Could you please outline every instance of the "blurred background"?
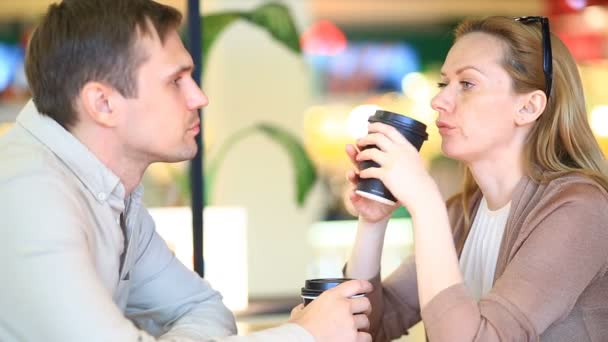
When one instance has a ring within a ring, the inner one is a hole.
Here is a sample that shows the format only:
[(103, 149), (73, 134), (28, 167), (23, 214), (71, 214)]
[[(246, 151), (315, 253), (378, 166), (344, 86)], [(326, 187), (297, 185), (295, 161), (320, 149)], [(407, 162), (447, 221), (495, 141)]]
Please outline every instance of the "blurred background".
[[(364, 132), (367, 118), (379, 107), (411, 116), (427, 124), (430, 137), (420, 150), (445, 197), (455, 193), (460, 185), (461, 170), (456, 163), (441, 156), (439, 135), (434, 124), (435, 114), (428, 103), (437, 90), (439, 68), (452, 42), (452, 30), (463, 17), (495, 15), (544, 15), (550, 18), (551, 29), (566, 43), (578, 63), (583, 81), (591, 125), (604, 151), (608, 151), (608, 93), (604, 85), (608, 77), (608, 0), (516, 0), (490, 1), (458, 0), (285, 0), (276, 3), (284, 5), (295, 25), (301, 50), (294, 52), (251, 23), (238, 21), (223, 30), (206, 56), (202, 87), (211, 100), (204, 112), (205, 159), (221, 154), (209, 193), (205, 219), (206, 260), (208, 277), (226, 296), (230, 306), (244, 317), (254, 317), (255, 312), (285, 314), (284, 308), (297, 303), (300, 289), (306, 278), (338, 276), (354, 239), (355, 221), (345, 200), (348, 189), (344, 174), (350, 167), (343, 148)], [(52, 0), (0, 0), (0, 136), (11, 126), (19, 109), (29, 97), (23, 69), (24, 51), (28, 37), (40, 16)], [(157, 219), (159, 230), (179, 257), (190, 267), (192, 262), (188, 182), (188, 163), (151, 165), (145, 177), (145, 201)], [(298, 197), (298, 168), (289, 149), (278, 140), (263, 134), (235, 135), (261, 123), (279, 127), (295, 139), (312, 163), (314, 176), (304, 197)], [(383, 274), (390, 273), (411, 250), (411, 232), (407, 212), (400, 210), (389, 228), (383, 262)], [(202, 14), (250, 11), (270, 2), (253, 0), (202, 0)], [(161, 1), (186, 12), (186, 0)]]

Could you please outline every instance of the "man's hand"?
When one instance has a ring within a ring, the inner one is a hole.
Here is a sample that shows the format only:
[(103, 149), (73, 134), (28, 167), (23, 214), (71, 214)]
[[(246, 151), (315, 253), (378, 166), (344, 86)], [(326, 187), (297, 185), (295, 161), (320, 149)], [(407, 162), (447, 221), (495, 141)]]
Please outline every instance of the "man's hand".
[(292, 310), (290, 322), (299, 324), (312, 334), (317, 342), (372, 342), (371, 335), (364, 331), (369, 328), (369, 320), (367, 316), (371, 311), (371, 305), (367, 297), (350, 298), (357, 295), (372, 292), (372, 286), (367, 280), (351, 280), (324, 292), (304, 308), (302, 303)]

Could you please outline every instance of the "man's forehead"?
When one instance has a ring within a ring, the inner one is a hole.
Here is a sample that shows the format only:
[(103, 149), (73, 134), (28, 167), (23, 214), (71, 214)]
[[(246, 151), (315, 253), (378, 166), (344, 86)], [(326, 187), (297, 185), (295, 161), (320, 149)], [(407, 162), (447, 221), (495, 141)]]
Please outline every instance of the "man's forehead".
[(160, 72), (164, 74), (166, 73), (170, 74), (181, 69), (193, 69), (193, 62), (189, 53), (185, 48), (177, 32), (168, 32), (164, 43), (159, 40), (158, 35), (156, 38), (143, 36), (138, 42), (138, 49), (146, 58), (145, 64), (151, 64), (155, 68), (161, 68)]

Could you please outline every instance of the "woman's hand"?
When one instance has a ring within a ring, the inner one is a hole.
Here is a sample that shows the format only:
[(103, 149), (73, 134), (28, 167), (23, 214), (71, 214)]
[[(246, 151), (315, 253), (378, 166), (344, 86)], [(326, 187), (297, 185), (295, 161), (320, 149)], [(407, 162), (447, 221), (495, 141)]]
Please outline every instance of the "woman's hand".
[[(413, 214), (418, 206), (424, 205), (426, 195), (433, 194), (438, 191), (437, 186), (426, 170), (420, 155), (413, 145), (400, 133), (394, 127), (381, 123), (370, 123), (368, 130), (369, 134), (357, 141), (360, 152), (355, 155), (355, 163), (367, 160), (371, 160), (377, 163), (380, 167), (372, 167), (359, 171), (358, 178), (376, 178), (382, 181), (395, 197), (401, 203)], [(365, 213), (375, 218), (378, 210), (373, 211), (362, 205), (358, 205), (368, 211)], [(366, 146), (375, 145), (374, 147), (363, 150)]]
[(349, 198), (358, 215), (367, 222), (372, 223), (376, 223), (389, 218), (398, 205), (387, 205), (361, 196), (355, 192), (359, 179), (358, 163), (356, 159), (358, 154), (361, 153), (354, 145), (346, 145), (346, 152), (354, 166), (353, 170), (348, 171), (347, 178), (353, 186), (350, 192)]

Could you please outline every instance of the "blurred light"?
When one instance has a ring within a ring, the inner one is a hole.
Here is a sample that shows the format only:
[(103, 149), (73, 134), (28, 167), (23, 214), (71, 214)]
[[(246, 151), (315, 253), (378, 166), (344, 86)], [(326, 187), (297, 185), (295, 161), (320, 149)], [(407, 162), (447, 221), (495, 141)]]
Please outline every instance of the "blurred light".
[(341, 52), (346, 48), (347, 42), (345, 35), (336, 25), (329, 21), (325, 20), (320, 20), (311, 25), (310, 28), (303, 33), (300, 38), (303, 51), (307, 54), (331, 56), (335, 55)]
[(346, 127), (347, 115), (350, 108), (343, 105), (325, 105), (309, 107), (304, 116), (304, 141), (306, 150), (320, 173), (326, 175), (331, 175), (342, 174), (350, 167), (350, 163), (345, 152), (345, 144), (353, 143), (353, 139), (348, 132)]
[(418, 72), (411, 72), (404, 76), (401, 83), (402, 85), (402, 90), (404, 94), (413, 100), (417, 102), (429, 102), (432, 96), (432, 91), (430, 83), (424, 75)]
[(222, 293), (224, 304), (232, 311), (240, 311), (246, 309), (248, 305), (248, 269), (247, 246), (247, 212), (245, 208), (239, 207), (208, 207), (204, 209), (203, 215), (205, 224), (204, 237), (205, 279)]
[(0, 137), (6, 133), (12, 127), (13, 123), (1, 123), (0, 121)]
[(8, 87), (9, 87), (13, 80), (15, 75), (15, 73), (22, 62), (23, 58), (23, 53), (19, 47), (6, 45), (7, 44), (0, 43), (0, 92), (4, 91)]
[(384, 44), (370, 45), (364, 48), (365, 53), (362, 57), (365, 62), (363, 68), (368, 71), (378, 79), (385, 84), (380, 85), (380, 89), (398, 89), (403, 78), (407, 74), (416, 71), (420, 69), (420, 65), (416, 51), (410, 45), (403, 43), (397, 44)]
[[(230, 310), (235, 311), (244, 310), (248, 304), (247, 228), (247, 213), (245, 209), (240, 207), (213, 207), (207, 206), (203, 214), (205, 225), (204, 237), (205, 279), (209, 281), (213, 287), (222, 293), (223, 301)], [(179, 261), (189, 269), (193, 271), (192, 216), (190, 207), (159, 207), (147, 209), (155, 222), (156, 231), (163, 239)]]
[(607, 20), (608, 22), (606, 11), (600, 6), (591, 6), (586, 8), (583, 12), (583, 16), (585, 21), (592, 29), (596, 30), (600, 30), (604, 29), (607, 25)]
[(349, 113), (346, 124), (348, 133), (355, 139), (361, 138), (367, 134), (368, 130), (368, 118), (374, 114), (376, 110), (381, 109), (378, 105), (367, 104), (365, 105), (361, 105), (356, 107)]
[(584, 8), (587, 4), (587, 1), (585, 0), (565, 0), (566, 4), (571, 8), (575, 10), (580, 10)]
[(591, 126), (596, 135), (600, 137), (608, 137), (608, 105), (601, 105), (596, 107), (595, 107), (591, 113)]

